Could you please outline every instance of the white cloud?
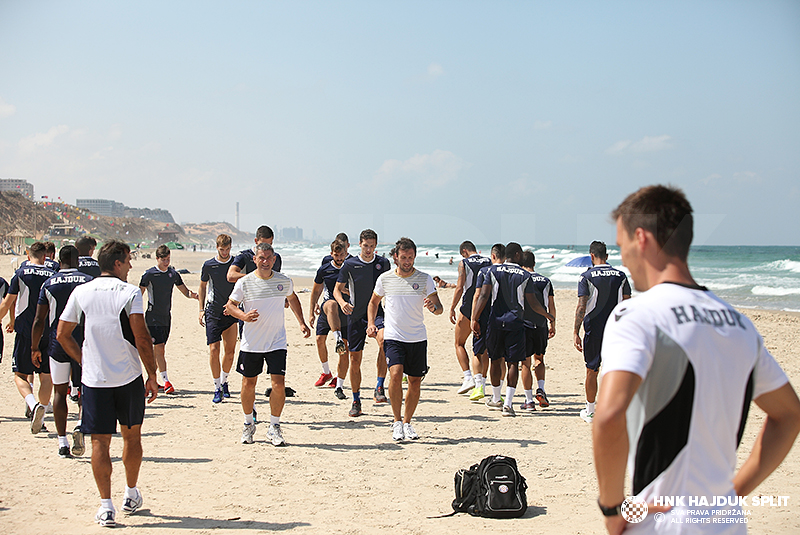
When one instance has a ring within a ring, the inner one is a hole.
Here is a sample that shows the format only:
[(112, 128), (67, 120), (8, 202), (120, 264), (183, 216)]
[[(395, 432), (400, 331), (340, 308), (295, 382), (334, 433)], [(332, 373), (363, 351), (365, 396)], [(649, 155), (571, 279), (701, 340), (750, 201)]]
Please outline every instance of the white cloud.
[(640, 140), (633, 142), (629, 140), (624, 140), (616, 142), (610, 147), (605, 150), (605, 154), (616, 155), (631, 152), (641, 153), (648, 152), (653, 152), (665, 150), (672, 148), (671, 140), (671, 136), (667, 135), (662, 135), (658, 136), (645, 136)]
[(534, 122), (533, 128), (536, 130), (543, 130), (548, 129), (552, 126), (552, 122), (551, 120), (545, 121), (538, 121), (538, 120)]
[(12, 115), (16, 112), (16, 108), (14, 105), (6, 103), (4, 99), (0, 96), (0, 118), (8, 117)]
[(547, 189), (547, 185), (543, 183), (536, 181), (530, 179), (527, 173), (523, 173), (519, 178), (510, 182), (504, 191), (518, 197), (526, 197), (535, 194), (539, 194), (545, 192)]
[(748, 171), (743, 171), (739, 172), (734, 172), (729, 178), (717, 173), (712, 174), (701, 180), (701, 183), (705, 185), (709, 185), (722, 183), (732, 185), (738, 185), (759, 184), (763, 181), (763, 177), (754, 172)]
[(53, 127), (45, 133), (38, 133), (21, 139), (19, 143), (19, 147), (21, 154), (26, 156), (31, 154), (35, 151), (37, 147), (43, 147), (51, 145), (58, 136), (69, 131), (69, 129), (65, 124)]
[(436, 63), (432, 63), (427, 67), (427, 72), (429, 76), (435, 78), (440, 76), (444, 74), (443, 68), (440, 64)]
[(470, 168), (470, 164), (449, 151), (437, 149), (429, 154), (417, 154), (404, 161), (394, 159), (386, 160), (377, 171), (374, 178), (376, 183), (381, 184), (397, 180), (411, 180), (424, 186), (433, 187), (442, 186), (456, 179), (460, 171)]

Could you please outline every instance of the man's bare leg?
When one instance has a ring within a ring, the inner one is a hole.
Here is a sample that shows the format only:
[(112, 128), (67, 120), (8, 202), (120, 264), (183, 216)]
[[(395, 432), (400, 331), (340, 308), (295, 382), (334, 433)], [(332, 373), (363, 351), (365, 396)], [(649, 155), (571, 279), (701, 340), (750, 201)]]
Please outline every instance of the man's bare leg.
[(128, 488), (136, 488), (143, 455), (143, 451), (141, 441), (141, 425), (136, 425), (129, 428), (121, 424), (120, 429), (123, 441), (123, 450), (122, 459), (126, 475), (126, 484)]
[(92, 448), (91, 463), (94, 477), (101, 499), (111, 499), (111, 483), (112, 465), (109, 450), (111, 438), (111, 434), (92, 434), (91, 437)]
[(460, 312), (455, 327), (454, 342), (457, 360), (462, 371), (463, 375), (463, 382), (457, 391), (460, 394), (469, 393), (476, 385), (470, 367), (470, 361), (468, 353), (465, 346), (466, 341), (471, 332), (470, 323), (469, 319)]

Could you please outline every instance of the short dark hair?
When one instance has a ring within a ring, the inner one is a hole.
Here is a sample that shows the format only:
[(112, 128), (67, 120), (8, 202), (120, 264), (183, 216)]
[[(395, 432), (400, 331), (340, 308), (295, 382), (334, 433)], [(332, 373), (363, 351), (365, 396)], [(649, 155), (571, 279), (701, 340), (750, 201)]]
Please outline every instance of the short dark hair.
[(370, 229), (365, 229), (361, 231), (359, 238), (359, 243), (369, 239), (374, 239), (377, 243), (378, 236), (376, 232), (374, 230)]
[(496, 257), (500, 259), (505, 260), (506, 256), (506, 248), (504, 244), (500, 243), (497, 243), (492, 246), (491, 251)]
[(462, 242), (459, 248), (459, 252), (476, 252), (476, 248), (473, 242), (467, 240), (463, 242)]
[(267, 239), (274, 238), (274, 234), (272, 230), (269, 226), (263, 225), (257, 228), (255, 238), (256, 240), (263, 239)]
[(535, 266), (535, 254), (531, 251), (523, 251), (520, 264), (521, 267), (525, 267), (533, 269)]
[(255, 248), (256, 253), (256, 255), (258, 251), (262, 251), (269, 252), (274, 254), (274, 250), (271, 244), (264, 242), (257, 244)]
[(667, 255), (676, 257), (685, 262), (688, 258), (689, 251), (693, 238), (693, 211), (691, 205), (682, 190), (676, 187), (660, 185), (650, 185), (642, 188), (627, 196), (611, 215), (615, 221), (619, 220), (630, 238), (638, 227), (652, 233), (661, 249)]
[(75, 245), (79, 252), (80, 256), (90, 256), (92, 249), (96, 247), (97, 243), (94, 237), (88, 236), (82, 236), (76, 240)]
[(336, 235), (335, 240), (338, 240), (349, 244), (349, 239), (346, 233), (342, 232)]
[(46, 241), (48, 242), (44, 242), (44, 243), (46, 250), (46, 254), (51, 255), (55, 255), (56, 251), (56, 247), (54, 243), (51, 241)]
[(80, 256), (79, 251), (76, 246), (70, 245), (66, 245), (60, 249), (59, 254), (59, 262), (61, 267), (65, 267), (74, 268), (78, 266), (78, 257)]
[(410, 238), (404, 237), (400, 237), (402, 238), (398, 239), (395, 245), (395, 253), (399, 254), (400, 250), (409, 250), (409, 249), (413, 250), (416, 256), (417, 249), (415, 243)]
[(337, 238), (332, 243), (331, 241), (330, 248), (332, 253), (335, 252), (341, 252), (345, 251), (347, 247), (346, 246), (345, 242), (342, 241)]
[(225, 247), (230, 246), (232, 242), (232, 238), (228, 235), (223, 233), (217, 236), (216, 241), (216, 247)]
[(113, 273), (115, 267), (116, 261), (125, 262), (130, 251), (128, 244), (120, 240), (112, 239), (104, 244), (98, 254), (98, 262), (102, 272)]
[(46, 249), (46, 245), (42, 242), (37, 241), (30, 245), (28, 249), (30, 255), (38, 260), (43, 260), (47, 253)]
[(589, 252), (596, 257), (604, 260), (608, 258), (607, 248), (605, 243), (601, 241), (593, 241), (590, 245)]
[(158, 246), (155, 252), (156, 258), (164, 258), (171, 255), (171, 254), (170, 250), (168, 246), (164, 244)]
[(521, 255), (522, 251), (521, 245), (515, 242), (509, 242), (505, 248), (505, 256), (507, 260), (515, 261), (518, 262)]

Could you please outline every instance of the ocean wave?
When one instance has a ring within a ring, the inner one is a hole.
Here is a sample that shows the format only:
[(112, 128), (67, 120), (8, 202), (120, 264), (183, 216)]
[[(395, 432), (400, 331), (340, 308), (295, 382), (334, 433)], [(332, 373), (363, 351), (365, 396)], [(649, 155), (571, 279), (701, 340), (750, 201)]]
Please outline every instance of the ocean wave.
[(713, 281), (709, 281), (700, 283), (714, 290), (730, 290), (745, 287), (743, 286), (747, 286), (743, 284), (731, 284), (717, 283)]
[(780, 288), (765, 286), (755, 286), (750, 292), (755, 295), (772, 296), (777, 296), (800, 295), (800, 288)]
[(800, 261), (797, 261), (789, 259), (784, 259), (767, 263), (757, 267), (764, 269), (769, 269), (776, 270), (789, 271), (795, 273), (800, 273)]

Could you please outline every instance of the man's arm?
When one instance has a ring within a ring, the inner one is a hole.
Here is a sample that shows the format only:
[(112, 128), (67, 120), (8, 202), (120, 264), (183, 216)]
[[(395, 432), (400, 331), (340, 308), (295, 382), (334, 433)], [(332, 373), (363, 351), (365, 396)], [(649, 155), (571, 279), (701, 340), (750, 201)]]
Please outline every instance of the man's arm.
[(324, 288), (324, 284), (320, 283), (314, 282), (311, 293), (309, 307), (309, 323), (312, 328), (314, 325), (315, 319), (319, 309), (318, 302), (320, 296)]
[(435, 315), (441, 315), (444, 310), (443, 306), (438, 295), (438, 293), (434, 292), (425, 298), (423, 302), (424, 306)]
[(8, 293), (0, 304), (0, 324), (3, 317), (9, 312), (9, 322), (6, 328), (6, 332), (9, 333), (13, 332), (14, 322), (14, 315), (12, 311), (16, 303), (17, 298), (17, 294)]
[[(621, 504), (625, 499), (624, 482), (629, 445), (627, 432), (626, 411), (642, 380), (638, 375), (625, 371), (611, 371), (604, 376), (597, 400), (595, 415), (592, 424), (592, 435), (594, 458), (599, 490), (598, 503), (605, 507), (613, 507)], [(607, 531), (612, 534), (622, 533), (627, 521), (620, 515), (605, 517)]]
[(366, 334), (370, 337), (376, 337), (378, 330), (375, 324), (377, 313), (382, 297), (374, 292), (367, 307), (367, 318), (368, 324)]
[(575, 317), (574, 328), (574, 346), (579, 352), (583, 352), (582, 345), (582, 340), (580, 336), (580, 330), (583, 324), (586, 311), (586, 307), (588, 302), (588, 294), (583, 296), (579, 296)]
[(239, 279), (245, 276), (246, 274), (242, 272), (241, 268), (237, 266), (232, 264), (229, 268), (226, 276), (228, 281), (228, 282), (235, 283)]
[(554, 296), (549, 294), (548, 298), (549, 300), (549, 304), (548, 308), (552, 315), (554, 319), (550, 322), (550, 326), (548, 336), (548, 338), (554, 338), (556, 331), (556, 323), (555, 319), (556, 315), (556, 310)]
[(341, 309), (344, 314), (349, 315), (353, 313), (353, 306), (344, 299), (343, 292), (346, 287), (346, 282), (337, 282), (334, 288), (334, 297)]
[(754, 402), (766, 413), (767, 418), (754, 444), (752, 451), (734, 478), (733, 482), (737, 495), (742, 496), (748, 495), (778, 467), (790, 450), (800, 430), (800, 402), (791, 384), (787, 383), (781, 387), (758, 397)]
[(304, 319), (302, 310), (302, 306), (296, 293), (292, 292), (292, 294), (286, 298), (288, 304), (295, 316), (300, 326), (305, 338), (309, 337), (311, 333), (310, 329), (306, 323)]
[(465, 270), (463, 262), (459, 262), (458, 269), (458, 276), (450, 311), (450, 320), (452, 324), (456, 324), (456, 310), (463, 293), (466, 277)]
[(239, 307), (239, 303), (233, 300), (229, 300), (225, 306), (225, 310), (227, 314), (241, 321), (248, 322), (253, 322), (258, 319), (259, 315), (256, 309), (254, 309), (246, 313), (241, 309)]
[(31, 339), (31, 360), (35, 366), (39, 367), (41, 362), (41, 352), (39, 349), (39, 344), (46, 324), (49, 311), (49, 305), (45, 304), (37, 304), (36, 315), (32, 326)]
[(491, 291), (491, 284), (486, 284), (480, 287), (480, 291), (476, 290), (473, 302), (471, 325), (472, 331), (475, 337), (480, 337), (482, 333), (480, 331), (480, 325), (478, 320), (486, 304), (488, 303)]
[(152, 339), (145, 323), (144, 314), (131, 314), (129, 317), (131, 329), (133, 333), (140, 359), (144, 366), (148, 377), (145, 381), (145, 387), (147, 402), (150, 403), (157, 398), (158, 386), (156, 376), (157, 370)]
[(205, 326), (204, 309), (206, 299), (207, 291), (207, 281), (201, 281), (199, 285), (198, 292), (198, 298), (200, 310), (199, 311), (199, 322), (201, 326)]
[(182, 284), (177, 286), (178, 290), (186, 297), (192, 299), (197, 299), (199, 298), (199, 294), (194, 292), (191, 290), (187, 288), (185, 284)]
[(553, 323), (555, 321), (555, 317), (546, 310), (539, 302), (532, 293), (525, 293), (526, 302), (531, 307), (532, 311), (546, 318)]
[(78, 323), (59, 320), (57, 331), (57, 340), (65, 352), (74, 360), (79, 364), (82, 364), (82, 353), (81, 348), (72, 336), (73, 331), (77, 327)]

